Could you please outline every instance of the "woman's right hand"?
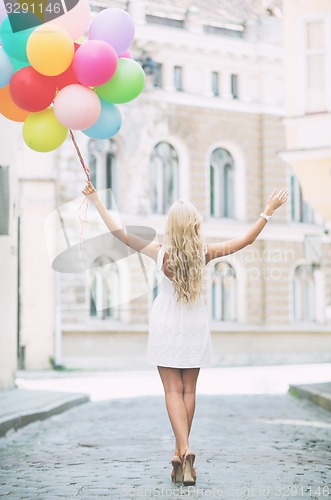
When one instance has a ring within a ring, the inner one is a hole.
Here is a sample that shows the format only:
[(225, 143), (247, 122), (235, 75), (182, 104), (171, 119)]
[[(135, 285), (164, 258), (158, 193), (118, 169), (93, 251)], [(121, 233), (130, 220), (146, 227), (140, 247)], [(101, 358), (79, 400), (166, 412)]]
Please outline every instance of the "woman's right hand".
[(87, 185), (85, 188), (82, 192), (86, 197), (94, 203), (100, 200), (99, 196), (96, 190), (92, 184), (91, 181), (86, 180), (87, 184)]

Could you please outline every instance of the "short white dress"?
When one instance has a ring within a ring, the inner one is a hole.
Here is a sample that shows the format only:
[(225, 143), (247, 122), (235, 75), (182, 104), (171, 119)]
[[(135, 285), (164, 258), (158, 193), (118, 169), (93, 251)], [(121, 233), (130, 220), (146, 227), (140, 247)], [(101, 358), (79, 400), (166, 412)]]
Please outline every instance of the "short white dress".
[[(159, 287), (159, 291), (153, 303), (149, 320), (149, 333), (146, 359), (148, 364), (167, 367), (186, 368), (205, 367), (210, 365), (213, 360), (213, 350), (210, 331), (210, 323), (208, 311), (201, 294), (195, 303), (185, 303), (176, 299), (173, 283), (162, 271), (165, 249), (163, 245), (158, 252), (157, 261), (157, 269), (163, 273), (163, 277)], [(205, 253), (203, 249), (203, 260), (205, 263)]]

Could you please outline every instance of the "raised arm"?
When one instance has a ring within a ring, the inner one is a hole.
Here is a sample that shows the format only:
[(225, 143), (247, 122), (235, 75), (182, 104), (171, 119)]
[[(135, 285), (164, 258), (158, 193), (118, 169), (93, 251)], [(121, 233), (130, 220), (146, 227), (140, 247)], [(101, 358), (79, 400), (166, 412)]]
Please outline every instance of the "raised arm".
[[(232, 239), (219, 243), (211, 243), (207, 245), (206, 262), (207, 263), (211, 260), (216, 258), (234, 253), (253, 243), (265, 226), (267, 222), (266, 218), (260, 217), (258, 219), (244, 236)], [(272, 216), (275, 210), (285, 203), (288, 198), (288, 191), (284, 188), (277, 193), (275, 188), (271, 193), (267, 201), (266, 207), (263, 213), (268, 216)]]
[(151, 242), (131, 233), (125, 232), (111, 215), (104, 205), (92, 183), (87, 181), (88, 183), (84, 190), (82, 192), (95, 206), (107, 227), (112, 234), (129, 247), (156, 260), (158, 252), (162, 244), (154, 240)]

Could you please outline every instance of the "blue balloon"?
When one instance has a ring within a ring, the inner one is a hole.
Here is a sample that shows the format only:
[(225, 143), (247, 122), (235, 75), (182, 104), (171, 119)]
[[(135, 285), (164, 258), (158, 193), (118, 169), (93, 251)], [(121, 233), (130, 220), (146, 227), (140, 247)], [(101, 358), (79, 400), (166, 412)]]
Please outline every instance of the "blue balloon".
[[(17, 26), (13, 29), (11, 22), (8, 16), (4, 18), (0, 28), (0, 37), (4, 48), (8, 55), (20, 61), (28, 61), (26, 50), (26, 45), (29, 37), (37, 25), (41, 24), (41, 20), (31, 13), (25, 14), (17, 14), (16, 22)], [(25, 29), (29, 24), (27, 20), (34, 22), (33, 27), (29, 27), (29, 29)]]
[(92, 126), (82, 131), (86, 136), (96, 139), (107, 139), (112, 137), (120, 130), (122, 123), (122, 116), (120, 111), (115, 104), (109, 103), (100, 99), (101, 103), (101, 112), (99, 117), (96, 123)]
[(14, 68), (14, 72), (16, 72), (24, 67), (31, 66), (31, 64), (27, 61), (21, 61), (16, 59), (12, 57), (10, 57), (11, 62)]
[(12, 63), (9, 57), (2, 47), (0, 47), (0, 88), (2, 88), (8, 85), (14, 72), (14, 68)]

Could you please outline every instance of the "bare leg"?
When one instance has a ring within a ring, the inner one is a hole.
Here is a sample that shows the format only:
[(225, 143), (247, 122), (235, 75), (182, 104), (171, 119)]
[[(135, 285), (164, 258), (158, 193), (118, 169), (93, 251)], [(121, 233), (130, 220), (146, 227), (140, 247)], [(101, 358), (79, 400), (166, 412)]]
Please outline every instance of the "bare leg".
[(182, 378), (184, 386), (184, 403), (186, 407), (188, 419), (188, 423), (189, 433), (190, 434), (191, 427), (193, 419), (195, 409), (196, 395), (196, 386), (200, 368), (186, 368), (182, 370)]
[(171, 424), (176, 438), (175, 453), (181, 456), (189, 447), (188, 440), (195, 410), (196, 388), (197, 379), (199, 374), (200, 368), (186, 368), (182, 369), (163, 367), (158, 367), (165, 391), (166, 405)]
[(187, 412), (184, 400), (184, 385), (180, 368), (175, 368), (165, 367), (157, 366), (164, 387), (166, 407), (175, 437), (178, 444), (178, 451), (180, 455), (183, 455), (187, 449), (189, 449), (188, 437), (189, 433), (189, 428)]
[[(188, 423), (188, 436), (190, 433), (195, 409), (196, 395), (196, 386), (200, 368), (185, 368), (181, 370), (184, 390), (183, 395), (184, 403), (186, 408)], [(176, 439), (176, 449), (175, 453), (178, 454), (178, 443)]]

